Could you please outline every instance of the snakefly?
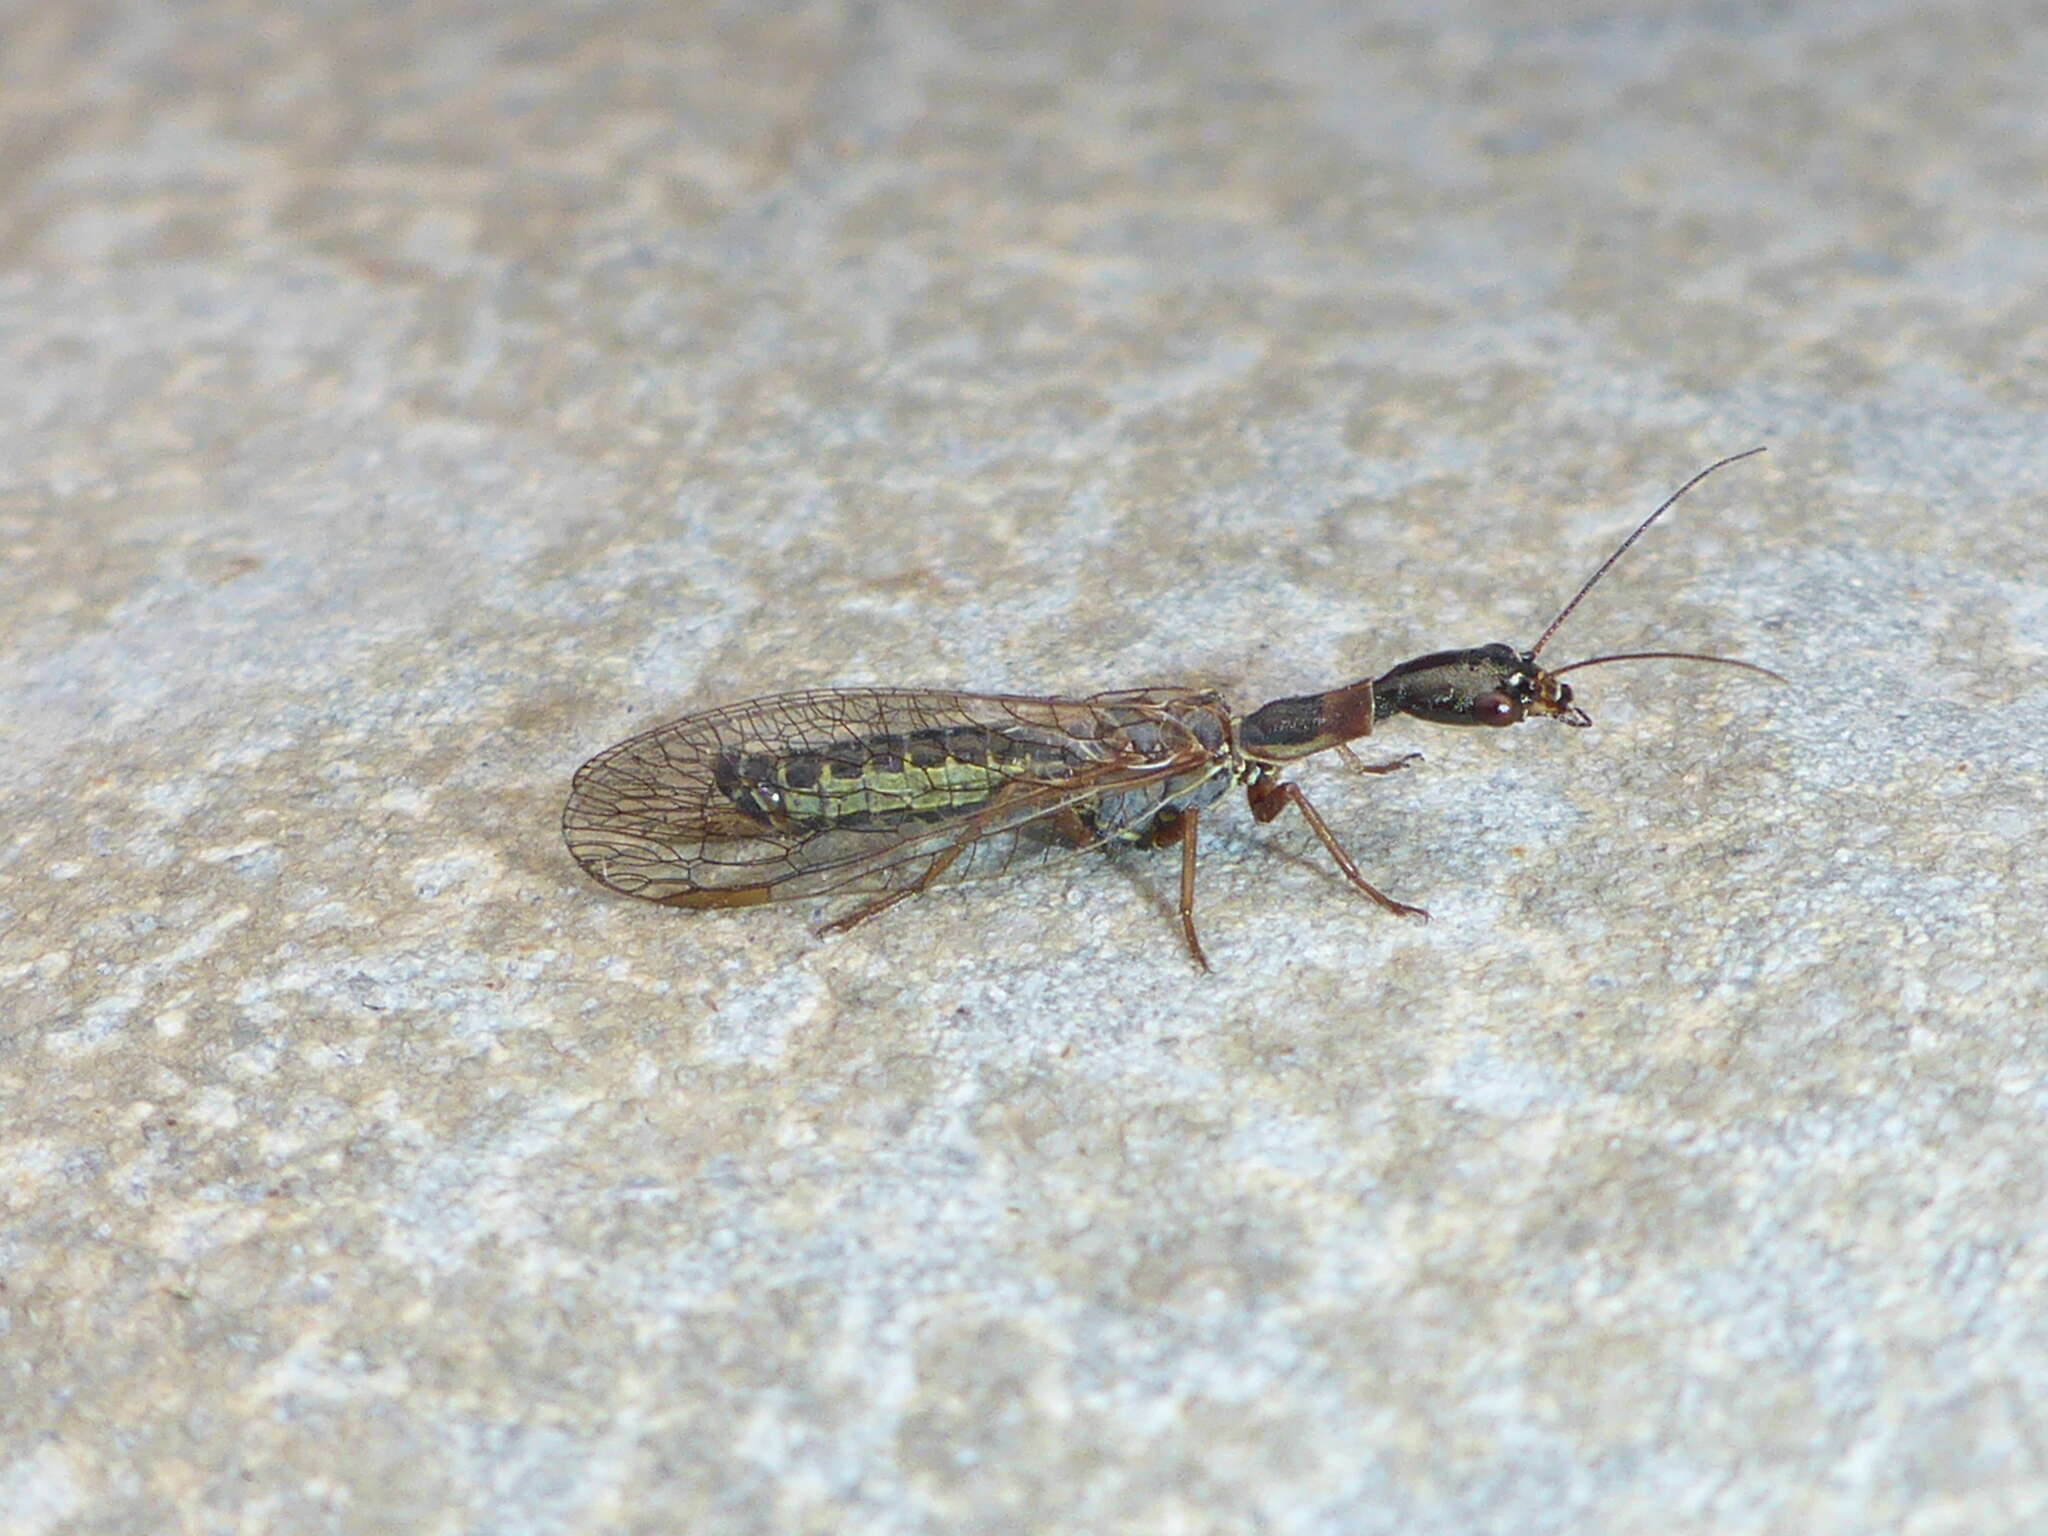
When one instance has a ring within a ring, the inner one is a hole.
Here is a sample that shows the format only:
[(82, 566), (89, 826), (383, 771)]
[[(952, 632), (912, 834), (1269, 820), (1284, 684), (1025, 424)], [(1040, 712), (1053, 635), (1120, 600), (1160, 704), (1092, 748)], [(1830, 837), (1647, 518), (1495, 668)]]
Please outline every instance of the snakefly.
[(614, 891), (665, 905), (714, 909), (823, 897), (866, 897), (825, 931), (845, 930), (940, 882), (994, 876), (1086, 849), (1181, 847), (1179, 925), (1192, 960), (1208, 969), (1193, 919), (1198, 820), (1233, 785), (1262, 824), (1295, 807), (1351, 885), (1389, 913), (1426, 919), (1424, 910), (1392, 899), (1366, 880), (1286, 770), (1301, 759), (1334, 750), (1362, 773), (1392, 773), (1417, 755), (1366, 765), (1349, 747), (1397, 715), (1448, 725), (1505, 727), (1536, 717), (1589, 726), (1563, 676), (1594, 665), (1654, 659), (1709, 662), (1779, 676), (1749, 662), (1685, 652), (1618, 652), (1547, 670), (1537, 656), (1596, 583), (1669, 507), (1708, 474), (1761, 448), (1724, 458), (1693, 475), (1622, 542), (1528, 649), (1500, 643), (1431, 653), (1326, 692), (1275, 700), (1239, 717), (1218, 693), (1171, 686), (1065, 698), (891, 688), (826, 689), (780, 694), (691, 715), (618, 743), (579, 768), (562, 819), (569, 851), (591, 876)]

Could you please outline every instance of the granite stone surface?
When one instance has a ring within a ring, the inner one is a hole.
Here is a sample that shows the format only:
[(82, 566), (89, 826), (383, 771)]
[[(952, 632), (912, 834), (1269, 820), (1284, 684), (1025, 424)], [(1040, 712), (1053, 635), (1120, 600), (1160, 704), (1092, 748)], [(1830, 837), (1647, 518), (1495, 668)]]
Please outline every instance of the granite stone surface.
[[(2001, 1532), (2048, 1529), (2048, 539), (2048, 30), (2031, 4), (1029, 3), (13, 4), (0, 31), (0, 1533), (207, 1532)], [(1349, 890), (1297, 817), (1257, 827), (1235, 796), (1204, 817), (1198, 913), (1213, 975), (1180, 947), (1175, 855), (1090, 856), (924, 895), (840, 936), (813, 902), (688, 914), (609, 895), (567, 857), (556, 822), (577, 763), (661, 719), (780, 690), (856, 682), (1067, 694), (1163, 682), (1220, 688), (1243, 710), (1453, 645), (1530, 640), (1628, 529), (1699, 465), (1759, 443), (1771, 451), (1705, 482), (1612, 571), (1544, 654), (1710, 650), (1787, 675), (1649, 662), (1574, 675), (1593, 729), (1386, 727), (1364, 749), (1427, 761), (1382, 779), (1318, 757), (1296, 775), (1371, 880), (1434, 919), (1395, 921)]]

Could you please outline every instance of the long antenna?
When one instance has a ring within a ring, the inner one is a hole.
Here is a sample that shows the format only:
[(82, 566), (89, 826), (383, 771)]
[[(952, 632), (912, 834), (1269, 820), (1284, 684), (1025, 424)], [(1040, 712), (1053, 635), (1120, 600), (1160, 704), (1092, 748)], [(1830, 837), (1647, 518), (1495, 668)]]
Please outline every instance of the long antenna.
[(1660, 659), (1692, 661), (1724, 665), (1743, 669), (1783, 682), (1790, 682), (1786, 677), (1761, 665), (1738, 659), (1698, 653), (1662, 651), (1646, 651), (1630, 653), (1618, 653), (1590, 658), (1555, 669), (1549, 675), (1555, 677), (1591, 666), (1615, 662)]
[(1766, 452), (1764, 446), (1721, 458), (1698, 471), (1659, 505), (1608, 557), (1557, 615), (1527, 654), (1532, 657), (1539, 652), (1592, 589), (1628, 550), (1665, 512), (1705, 478), (1727, 465)]

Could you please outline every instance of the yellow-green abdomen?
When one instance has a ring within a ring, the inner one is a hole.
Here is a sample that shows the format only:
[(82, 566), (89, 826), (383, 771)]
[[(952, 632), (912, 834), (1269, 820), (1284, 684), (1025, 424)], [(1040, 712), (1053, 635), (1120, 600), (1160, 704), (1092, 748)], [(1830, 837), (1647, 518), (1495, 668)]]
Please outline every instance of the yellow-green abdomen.
[(815, 750), (772, 752), (735, 750), (721, 754), (714, 765), (714, 784), (742, 813), (758, 821), (801, 829), (883, 830), (912, 821), (935, 821), (982, 810), (1013, 784), (1071, 777), (1084, 761), (1076, 751), (1050, 737), (1024, 736), (977, 725), (949, 727), (852, 739)]

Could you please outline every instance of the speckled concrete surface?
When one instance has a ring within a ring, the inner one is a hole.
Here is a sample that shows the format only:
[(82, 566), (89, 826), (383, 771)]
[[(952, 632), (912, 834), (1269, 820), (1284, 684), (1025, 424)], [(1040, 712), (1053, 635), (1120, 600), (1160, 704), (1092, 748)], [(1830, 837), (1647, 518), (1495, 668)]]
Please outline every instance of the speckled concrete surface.
[[(2048, 35), (2025, 5), (1486, 6), (1025, 5), (9, 5), (0, 65), (0, 1531), (1976, 1532), (2048, 1524), (2048, 998), (2041, 941), (2048, 596)], [(837, 938), (806, 907), (685, 915), (608, 896), (565, 857), (555, 819), (577, 761), (664, 716), (797, 685), (871, 681), (1056, 692), (1188, 680), (1256, 705), (1446, 645), (1530, 638), (1625, 529), (1698, 464), (1761, 441), (1772, 453), (1703, 485), (1586, 603), (1553, 654), (1665, 646), (1749, 656), (1795, 681), (1645, 664), (1578, 677), (1596, 729), (1385, 733), (1428, 762), (1385, 781), (1314, 763), (1300, 776), (1373, 879), (1436, 917), (1403, 925), (1350, 894), (1297, 825), (1211, 817), (1200, 897), (1212, 977), (1178, 948), (1172, 858), (1072, 865), (929, 896)]]

